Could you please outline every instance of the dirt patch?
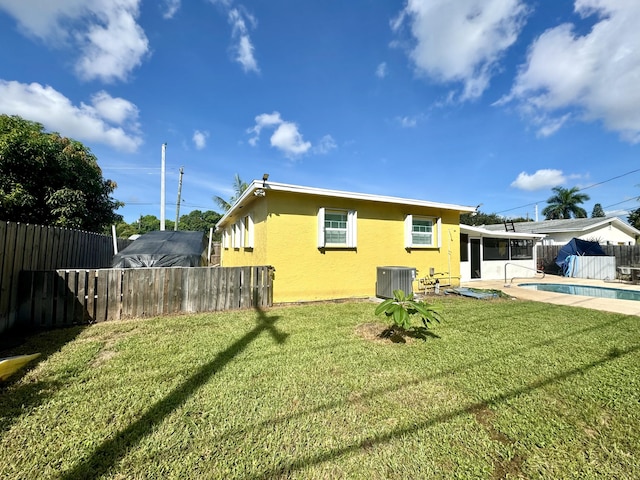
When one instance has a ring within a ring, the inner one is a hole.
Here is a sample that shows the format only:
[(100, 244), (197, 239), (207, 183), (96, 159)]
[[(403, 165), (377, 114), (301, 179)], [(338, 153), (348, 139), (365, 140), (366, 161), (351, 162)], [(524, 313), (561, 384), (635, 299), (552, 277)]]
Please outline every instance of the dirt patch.
[(106, 363), (117, 355), (115, 351), (106, 349), (108, 350), (103, 349), (96, 355), (91, 363), (91, 367), (98, 367)]
[[(472, 407), (470, 411), (475, 416), (476, 420), (487, 432), (491, 439), (504, 445), (516, 446), (516, 443), (506, 435), (495, 428), (493, 424), (495, 413), (485, 405), (481, 404), (477, 404)], [(515, 477), (519, 478), (523, 476), (522, 468), (525, 458), (518, 454), (514, 454), (511, 458), (505, 459), (504, 458), (494, 459), (494, 469), (492, 478), (498, 480)]]
[(411, 343), (422, 339), (418, 338), (412, 331), (396, 330), (390, 329), (388, 325), (384, 325), (377, 323), (365, 323), (358, 325), (355, 329), (356, 335), (366, 340), (381, 344), (398, 343)]

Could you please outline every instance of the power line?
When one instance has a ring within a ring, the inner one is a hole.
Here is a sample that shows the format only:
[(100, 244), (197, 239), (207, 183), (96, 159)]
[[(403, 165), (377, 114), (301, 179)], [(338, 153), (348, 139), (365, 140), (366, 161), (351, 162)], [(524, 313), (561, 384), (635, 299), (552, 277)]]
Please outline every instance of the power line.
[(640, 201), (640, 197), (636, 197), (634, 198), (628, 199), (626, 200), (605, 206), (602, 208), (608, 208), (632, 201)]
[[(588, 186), (577, 190), (577, 193), (594, 187), (629, 175), (640, 171), (640, 169), (636, 169), (631, 171), (594, 184)], [(534, 202), (528, 204), (500, 211), (494, 213), (498, 214), (520, 209), (525, 207), (532, 206), (545, 201), (546, 200), (542, 200)], [(626, 200), (619, 203), (623, 203), (630, 200)], [(614, 205), (610, 205), (607, 207), (602, 208), (607, 208)]]

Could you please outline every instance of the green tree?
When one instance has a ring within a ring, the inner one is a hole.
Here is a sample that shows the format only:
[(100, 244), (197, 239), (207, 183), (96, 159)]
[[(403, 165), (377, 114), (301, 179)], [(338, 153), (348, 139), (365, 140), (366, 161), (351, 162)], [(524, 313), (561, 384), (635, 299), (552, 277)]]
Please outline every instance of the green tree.
[[(215, 227), (222, 215), (217, 212), (209, 210), (203, 212), (199, 210), (194, 210), (188, 214), (180, 216), (178, 229), (184, 231), (201, 231), (208, 234), (211, 227)], [(138, 219), (130, 224), (123, 221), (116, 223), (116, 233), (119, 238), (127, 238), (133, 235), (146, 233), (160, 230), (160, 219), (154, 215), (141, 215)], [(170, 220), (165, 220), (165, 226), (166, 230), (174, 230), (174, 222)], [(220, 234), (214, 234), (213, 240), (218, 242)]]
[[(202, 231), (208, 234), (210, 229), (215, 226), (222, 216), (221, 214), (210, 210), (203, 212), (199, 210), (194, 210), (188, 214), (181, 216), (178, 226), (178, 230), (198, 231)], [(216, 239), (216, 235), (214, 232), (214, 240)]]
[(586, 194), (578, 193), (579, 189), (575, 187), (568, 189), (559, 186), (553, 188), (554, 195), (547, 199), (548, 206), (542, 212), (547, 220), (556, 219), (568, 219), (573, 217), (578, 218), (586, 218), (587, 214), (585, 210), (578, 205), (591, 198)]
[(504, 222), (504, 218), (495, 213), (486, 214), (480, 211), (470, 213), (465, 213), (460, 215), (460, 223), (462, 224), (474, 226), (475, 225), (483, 225), (500, 224)]
[(632, 211), (628, 215), (627, 219), (630, 225), (634, 226), (636, 229), (640, 229), (640, 208), (637, 209)]
[(240, 176), (236, 172), (234, 179), (233, 187), (234, 195), (228, 200), (223, 199), (223, 198), (215, 195), (214, 200), (223, 211), (227, 212), (240, 197), (244, 191), (248, 188), (248, 184), (241, 180)]
[(0, 115), (0, 219), (11, 221), (48, 225), (54, 225), (96, 232), (105, 232), (110, 225), (121, 221), (122, 217), (114, 212), (124, 204), (110, 197), (117, 185), (112, 181), (103, 179), (96, 157), (82, 143), (53, 133), (45, 133), (43, 125), (23, 119), (17, 116)]
[(596, 203), (593, 208), (591, 216), (591, 218), (595, 218), (604, 217), (606, 216), (604, 211), (600, 203)]

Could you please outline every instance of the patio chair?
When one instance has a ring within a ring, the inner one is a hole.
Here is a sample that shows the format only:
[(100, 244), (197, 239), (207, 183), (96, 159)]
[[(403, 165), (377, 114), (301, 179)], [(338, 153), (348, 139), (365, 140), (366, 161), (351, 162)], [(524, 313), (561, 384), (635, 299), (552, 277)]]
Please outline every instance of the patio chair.
[(617, 267), (618, 279), (618, 280), (623, 281), (632, 281), (632, 271), (630, 267), (624, 266), (619, 266), (621, 267)]

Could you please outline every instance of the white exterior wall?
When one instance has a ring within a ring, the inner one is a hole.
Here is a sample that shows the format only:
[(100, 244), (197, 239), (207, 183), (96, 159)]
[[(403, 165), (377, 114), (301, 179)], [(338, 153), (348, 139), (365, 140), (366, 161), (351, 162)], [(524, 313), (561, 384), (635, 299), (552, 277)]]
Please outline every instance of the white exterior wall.
[[(468, 282), (484, 280), (505, 280), (505, 265), (506, 269), (507, 281), (514, 277), (521, 278), (530, 278), (535, 276), (537, 264), (537, 253), (535, 238), (533, 249), (533, 258), (524, 260), (484, 260), (483, 255), (483, 243), (484, 237), (491, 238), (497, 238), (490, 234), (481, 237), (469, 232), (468, 253), (467, 257), (470, 261), (460, 261), (460, 273), (462, 282)], [(471, 278), (471, 239), (481, 240), (480, 255), (480, 266), (481, 274), (480, 278)]]
[(470, 262), (461, 262), (461, 281), (466, 282), (478, 280), (505, 280), (505, 264), (506, 268), (507, 281), (514, 277), (521, 278), (529, 278), (535, 276), (536, 261), (534, 253), (534, 259), (526, 260), (515, 260), (503, 261), (499, 260), (485, 261), (481, 260), (481, 278), (475, 279), (471, 279), (471, 271)]

